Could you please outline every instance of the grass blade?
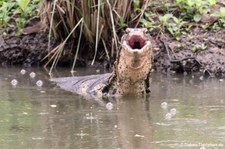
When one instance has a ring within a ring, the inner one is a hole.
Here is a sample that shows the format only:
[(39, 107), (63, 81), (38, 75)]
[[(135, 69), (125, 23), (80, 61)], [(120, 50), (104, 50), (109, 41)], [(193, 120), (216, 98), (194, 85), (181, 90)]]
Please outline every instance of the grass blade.
[(55, 12), (54, 14), (56, 6), (56, 4), (57, 0), (54, 0), (52, 13), (51, 17), (49, 30), (48, 39), (48, 47), (47, 51), (49, 52), (50, 51), (50, 47), (51, 45), (50, 46), (51, 42), (51, 32), (53, 25), (53, 20)]
[(81, 18), (72, 30), (63, 42), (62, 44), (61, 42), (61, 46), (60, 44), (58, 51), (57, 49), (57, 54), (50, 69), (49, 75), (50, 73), (51, 75), (51, 73), (53, 69), (54, 68), (55, 68), (58, 61), (61, 55), (65, 45), (67, 41), (72, 34), (75, 30), (80, 24), (83, 20), (83, 18)]
[(109, 0), (106, 0), (109, 8), (110, 15), (111, 21), (113, 32), (113, 34), (115, 42), (116, 49), (118, 50), (117, 40), (118, 42), (118, 40), (115, 27), (113, 16), (111, 5), (109, 2)]
[(97, 10), (98, 10), (97, 14), (97, 18), (96, 31), (96, 35), (95, 48), (95, 52), (94, 57), (91, 64), (92, 66), (94, 63), (97, 55), (97, 51), (99, 39), (99, 22), (100, 12), (100, 8), (101, 0), (98, 0), (98, 5)]
[(76, 62), (77, 58), (80, 47), (80, 44), (83, 30), (83, 24), (84, 24), (82, 19), (81, 30), (80, 28), (80, 33), (78, 41), (78, 43), (75, 56), (74, 57), (74, 61), (72, 66), (71, 73), (75, 72), (74, 71), (74, 69)]

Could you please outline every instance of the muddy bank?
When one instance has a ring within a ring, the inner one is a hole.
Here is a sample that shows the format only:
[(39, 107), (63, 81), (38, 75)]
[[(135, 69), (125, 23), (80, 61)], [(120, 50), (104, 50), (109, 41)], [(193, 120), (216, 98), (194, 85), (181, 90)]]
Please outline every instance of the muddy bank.
[(39, 33), (35, 33), (24, 35), (17, 36), (15, 30), (11, 29), (9, 29), (6, 34), (6, 32), (2, 30), (0, 32), (0, 63), (3, 65), (21, 65), (29, 67), (29, 66), (36, 65), (42, 65), (42, 59), (47, 53), (48, 44), (47, 33), (42, 33), (44, 32)]
[[(160, 72), (164, 72), (166, 73), (170, 72), (185, 73), (192, 73), (200, 75), (210, 76), (215, 77), (225, 77), (225, 29), (222, 29), (216, 32), (210, 31), (203, 31), (200, 27), (196, 27), (191, 30), (189, 34), (181, 36), (180, 40), (175, 40), (167, 34), (163, 34), (156, 38), (156, 44), (158, 48), (154, 55), (154, 69)], [(9, 30), (6, 37), (1, 30), (0, 39), (0, 63), (3, 65), (22, 65), (26, 66), (43, 65), (46, 61), (41, 60), (46, 56), (48, 47), (48, 32), (42, 32), (26, 34), (22, 34), (21, 36), (16, 36), (13, 30)], [(66, 48), (60, 62), (59, 60), (59, 65), (67, 66), (71, 66), (76, 48)], [(87, 56), (85, 59), (80, 57), (78, 63), (83, 66), (89, 64), (91, 60), (91, 55), (83, 54)], [(104, 49), (100, 50), (99, 49), (100, 53), (104, 53)], [(52, 45), (57, 45), (57, 43), (53, 44), (52, 41)], [(50, 50), (54, 48), (52, 47)]]
[[(51, 58), (55, 53), (50, 51), (54, 50), (61, 42), (51, 38), (50, 47), (48, 48), (49, 41), (48, 39), (49, 33), (42, 23), (38, 20), (31, 21), (19, 36), (16, 29), (9, 27), (5, 29), (0, 29), (0, 65), (4, 66), (13, 65), (21, 65), (26, 67), (37, 66), (42, 66), (46, 64)], [(74, 56), (76, 51), (76, 45), (70, 41), (65, 45), (64, 50), (61, 56), (57, 65), (59, 66), (68, 67), (72, 66), (74, 60)], [(87, 66), (90, 62), (91, 58), (93, 57), (93, 53), (88, 52), (88, 50), (84, 50), (91, 47), (87, 44), (81, 47), (84, 48), (78, 57), (76, 64), (76, 66), (82, 67), (83, 66)], [(51, 66), (53, 60), (51, 60), (48, 66)], [(45, 57), (49, 54), (49, 57)], [(86, 52), (90, 54), (86, 54)]]
[(216, 32), (212, 31), (204, 32), (200, 27), (196, 27), (191, 30), (189, 34), (181, 36), (179, 41), (173, 39), (166, 35), (162, 35), (158, 41), (157, 39), (157, 44), (160, 48), (160, 50), (155, 52), (155, 62), (154, 62), (156, 70), (166, 72), (170, 71), (174, 71), (180, 73), (192, 73), (206, 76), (217, 77), (225, 77), (225, 29), (222, 29)]

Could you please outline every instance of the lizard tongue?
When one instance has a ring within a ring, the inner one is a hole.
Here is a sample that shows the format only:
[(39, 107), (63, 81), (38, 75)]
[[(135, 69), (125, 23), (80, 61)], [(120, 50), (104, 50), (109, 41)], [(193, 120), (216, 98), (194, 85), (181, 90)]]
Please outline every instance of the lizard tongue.
[(144, 46), (145, 45), (145, 41), (141, 36), (137, 35), (132, 35), (128, 41), (128, 45), (133, 49), (142, 49)]

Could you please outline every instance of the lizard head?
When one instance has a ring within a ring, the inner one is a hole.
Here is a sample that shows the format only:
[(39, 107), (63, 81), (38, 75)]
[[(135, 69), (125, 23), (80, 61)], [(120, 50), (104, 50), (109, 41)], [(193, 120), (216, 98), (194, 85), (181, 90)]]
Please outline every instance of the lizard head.
[(121, 39), (122, 49), (125, 53), (126, 51), (127, 56), (138, 56), (140, 57), (150, 52), (148, 51), (152, 50), (152, 48), (151, 37), (146, 28), (128, 28), (127, 27), (126, 32), (122, 37)]

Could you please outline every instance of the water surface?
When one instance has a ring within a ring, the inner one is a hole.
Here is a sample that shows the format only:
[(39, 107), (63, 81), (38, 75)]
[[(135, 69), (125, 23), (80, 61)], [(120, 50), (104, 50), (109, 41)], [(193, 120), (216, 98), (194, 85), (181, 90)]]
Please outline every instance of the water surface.
[[(206, 79), (199, 77), (172, 75), (152, 74), (151, 96), (146, 99), (136, 99), (136, 97), (127, 97), (126, 99), (112, 100), (110, 104), (113, 109), (109, 109), (104, 102), (100, 103), (93, 100), (87, 100), (80, 96), (61, 90), (52, 83), (48, 81), (49, 77), (47, 72), (39, 68), (26, 69), (27, 73), (24, 75), (20, 74), (21, 68), (0, 68), (0, 149), (73, 149), (81, 148), (90, 149), (221, 149), (225, 148), (225, 81), (221, 79)], [(54, 77), (65, 76), (71, 76), (68, 69), (60, 69), (52, 74)], [(74, 75), (96, 74), (100, 71), (80, 69)], [(18, 79), (18, 84), (14, 87), (10, 83), (12, 79)], [(43, 87), (37, 87), (36, 81), (41, 80), (44, 82)], [(33, 71), (37, 74), (35, 78), (30, 78), (29, 73)], [(174, 115), (170, 113), (171, 109), (176, 110)]]

